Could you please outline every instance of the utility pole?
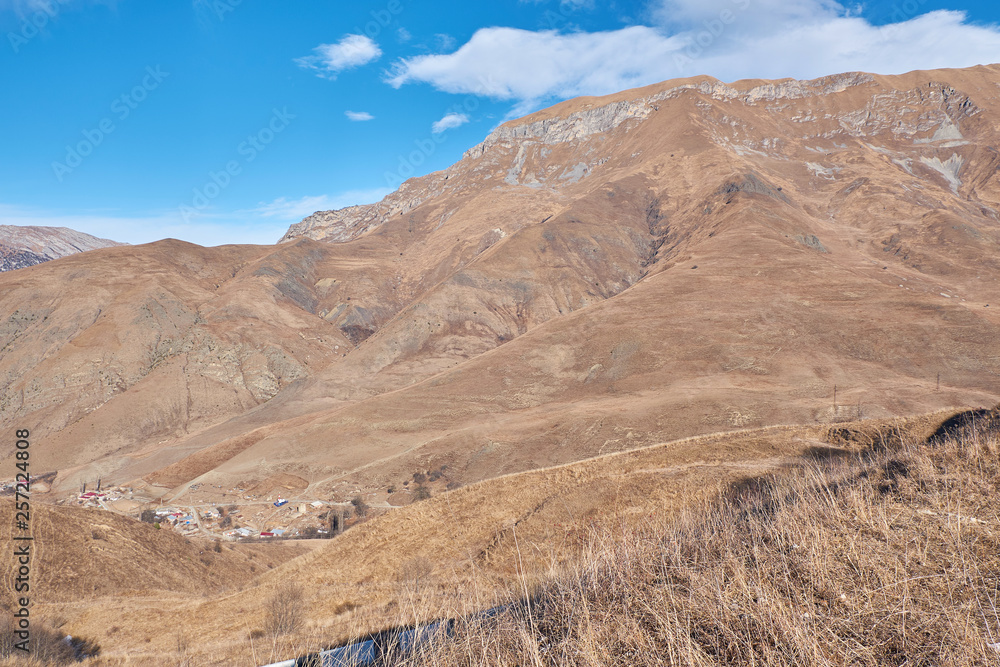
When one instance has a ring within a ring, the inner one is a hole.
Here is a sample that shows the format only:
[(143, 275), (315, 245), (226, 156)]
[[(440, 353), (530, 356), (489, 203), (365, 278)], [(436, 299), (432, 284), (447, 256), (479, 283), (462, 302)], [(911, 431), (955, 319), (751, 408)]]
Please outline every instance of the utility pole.
[(937, 378), (936, 391), (940, 391), (940, 373), (937, 373)]
[(833, 392), (833, 406), (835, 415), (836, 415), (837, 407), (837, 385), (834, 385)]

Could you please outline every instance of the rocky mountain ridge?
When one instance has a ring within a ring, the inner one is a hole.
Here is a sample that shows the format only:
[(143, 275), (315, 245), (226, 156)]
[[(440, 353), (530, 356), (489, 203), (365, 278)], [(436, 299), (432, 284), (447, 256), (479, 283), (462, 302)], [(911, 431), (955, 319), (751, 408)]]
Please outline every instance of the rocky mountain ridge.
[(123, 244), (94, 236), (64, 227), (51, 227), (0, 225), (0, 272), (23, 268), (73, 254), (101, 248), (118, 246)]
[[(518, 177), (535, 146), (571, 145), (614, 130), (628, 122), (643, 123), (664, 101), (692, 94), (704, 98), (703, 115), (718, 102), (748, 106), (777, 102), (766, 107), (767, 116), (776, 114), (793, 102), (826, 97), (854, 89), (871, 89), (874, 94), (857, 108), (819, 118), (808, 112), (788, 119), (805, 127), (826, 120), (827, 128), (810, 136), (830, 140), (844, 135), (859, 139), (890, 131), (894, 140), (911, 138), (914, 150), (900, 151), (874, 145), (869, 149), (885, 153), (911, 174), (914, 163), (943, 177), (955, 189), (962, 156), (911, 156), (921, 145), (948, 148), (967, 145), (958, 129), (959, 120), (972, 118), (980, 111), (971, 100), (944, 83), (928, 82), (927, 89), (881, 92), (879, 79), (873, 74), (854, 72), (807, 81), (786, 80), (775, 82), (746, 81), (728, 84), (706, 77), (656, 85), (603, 98), (581, 98), (501, 125), (479, 144), (466, 151), (461, 161), (443, 171), (410, 180), (380, 202), (333, 211), (321, 211), (290, 227), (280, 243), (303, 237), (343, 243), (373, 230), (394, 216), (404, 215), (432, 199), (456, 196), (471, 179), (482, 185), (493, 169), (475, 178), (475, 172), (483, 172), (483, 165), (474, 166), (495, 148), (513, 153), (501, 159), (506, 162), (505, 185), (560, 187), (560, 181), (576, 182), (607, 161), (608, 157), (581, 161), (564, 167), (555, 179), (530, 176), (523, 180)], [(713, 140), (738, 154), (751, 150), (763, 155), (780, 155), (780, 136), (754, 141), (739, 137), (737, 120), (728, 127), (718, 125), (733, 120), (726, 116), (713, 120)], [(824, 178), (833, 172), (816, 162), (807, 161), (806, 166)], [(818, 154), (839, 148), (836, 143), (809, 149)], [(915, 111), (907, 118), (906, 109)]]

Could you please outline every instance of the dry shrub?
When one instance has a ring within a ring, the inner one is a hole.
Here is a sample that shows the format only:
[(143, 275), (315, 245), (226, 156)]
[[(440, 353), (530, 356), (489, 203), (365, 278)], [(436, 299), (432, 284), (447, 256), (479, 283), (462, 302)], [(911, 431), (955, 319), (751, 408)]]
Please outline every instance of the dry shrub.
[(267, 635), (274, 637), (295, 633), (302, 626), (304, 611), (304, 595), (302, 587), (297, 584), (290, 584), (279, 589), (267, 602), (265, 606), (265, 620), (264, 629)]
[(458, 628), (457, 636), (420, 664), (445, 665), (895, 665), (979, 665), (1000, 663), (1000, 465), (996, 430), (964, 426), (960, 435), (920, 444), (896, 442), (897, 434), (871, 438), (872, 450), (860, 457), (824, 459), (768, 479), (751, 480), (736, 486), (715, 504), (666, 524), (603, 540), (589, 557), (549, 581), (518, 611)]
[(432, 562), (428, 558), (420, 556), (409, 559), (401, 564), (398, 576), (398, 581), (405, 587), (417, 590), (431, 577), (434, 567)]
[(63, 665), (77, 662), (77, 658), (100, 655), (100, 648), (98, 644), (90, 640), (75, 637), (70, 640), (66, 639), (66, 633), (51, 627), (48, 623), (32, 622), (30, 628), (29, 655), (23, 653), (14, 646), (21, 640), (14, 635), (15, 629), (9, 617), (0, 621), (0, 659), (8, 659), (12, 665)]
[(361, 496), (357, 496), (350, 501), (356, 513), (359, 518), (364, 518), (367, 514), (369, 510), (369, 506), (368, 505)]

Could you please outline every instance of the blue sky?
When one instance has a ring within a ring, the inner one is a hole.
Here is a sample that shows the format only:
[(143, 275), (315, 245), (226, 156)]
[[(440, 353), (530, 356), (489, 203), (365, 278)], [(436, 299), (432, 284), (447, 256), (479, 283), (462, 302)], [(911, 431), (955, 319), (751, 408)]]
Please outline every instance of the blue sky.
[(64, 226), (134, 244), (172, 236), (204, 245), (275, 242), (290, 224), (313, 211), (378, 200), (407, 177), (447, 167), (501, 122), (576, 95), (606, 93), (676, 77), (707, 73), (726, 81), (744, 78), (811, 77), (851, 70), (896, 73), (920, 68), (957, 67), (1000, 61), (1000, 10), (996, 3), (905, 0), (842, 4), (828, 0), (497, 0), (487, 3), (404, 0), (347, 3), (315, 0), (0, 0), (0, 125), (5, 129), (0, 156), (0, 223)]

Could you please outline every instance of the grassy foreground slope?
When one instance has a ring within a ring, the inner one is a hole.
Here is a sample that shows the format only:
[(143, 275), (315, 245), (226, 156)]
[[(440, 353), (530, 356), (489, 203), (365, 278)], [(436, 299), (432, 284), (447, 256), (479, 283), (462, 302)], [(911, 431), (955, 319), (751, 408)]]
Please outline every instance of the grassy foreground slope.
[[(257, 665), (307, 652), (392, 625), (469, 614), (505, 601), (531, 599), (531, 615), (502, 620), (500, 626), (467, 629), (420, 664), (896, 664), (988, 664), (1000, 630), (996, 616), (1000, 560), (997, 441), (998, 411), (980, 414), (979, 429), (948, 440), (934, 435), (957, 414), (953, 411), (907, 419), (761, 429), (694, 438), (471, 485), (381, 516), (226, 593), (201, 596), (168, 595), (159, 606), (153, 598), (95, 598), (84, 606), (44, 605), (67, 616), (66, 631), (101, 642), (99, 665)], [(303, 588), (300, 625), (292, 632), (275, 637), (266, 633), (271, 596), (297, 583)]]
[(458, 642), (441, 647), (419, 664), (446, 665), (977, 665), (1000, 664), (1000, 411), (994, 410), (948, 428), (922, 443), (887, 435), (861, 456), (835, 460), (735, 486), (715, 505), (659, 526), (655, 522), (620, 539), (604, 540), (600, 549), (538, 586), (524, 612), (491, 626), (466, 628)]

